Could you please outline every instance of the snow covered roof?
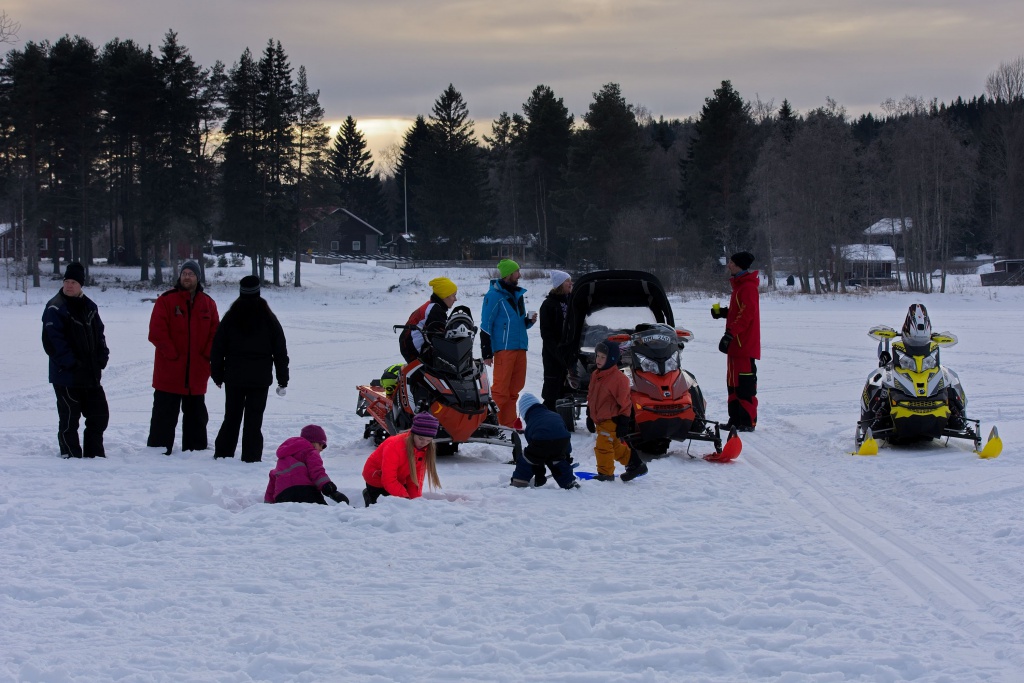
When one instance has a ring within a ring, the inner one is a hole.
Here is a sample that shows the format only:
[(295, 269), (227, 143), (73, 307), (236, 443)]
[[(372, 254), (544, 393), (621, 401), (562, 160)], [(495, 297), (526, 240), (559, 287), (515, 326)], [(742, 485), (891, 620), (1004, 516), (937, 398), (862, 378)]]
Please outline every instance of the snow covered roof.
[(912, 219), (908, 217), (902, 219), (896, 218), (883, 218), (864, 230), (863, 234), (868, 236), (887, 235), (901, 235), (904, 226), (909, 230), (912, 226)]
[(852, 244), (841, 247), (842, 258), (847, 261), (896, 262), (896, 255), (894, 250), (891, 246), (885, 245)]

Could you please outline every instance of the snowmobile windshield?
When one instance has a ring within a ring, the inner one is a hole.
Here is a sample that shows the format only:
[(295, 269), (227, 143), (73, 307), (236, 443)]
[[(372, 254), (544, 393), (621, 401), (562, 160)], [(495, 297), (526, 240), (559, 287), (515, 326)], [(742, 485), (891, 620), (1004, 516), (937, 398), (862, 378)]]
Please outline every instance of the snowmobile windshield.
[(914, 347), (928, 349), (931, 341), (932, 327), (926, 308), (923, 304), (912, 304), (909, 309), (900, 335), (908, 348)]
[(592, 352), (594, 346), (608, 338), (611, 334), (620, 333), (631, 333), (639, 323), (655, 322), (654, 315), (650, 309), (643, 307), (613, 307), (596, 310), (587, 315), (582, 329), (580, 350), (586, 352)]

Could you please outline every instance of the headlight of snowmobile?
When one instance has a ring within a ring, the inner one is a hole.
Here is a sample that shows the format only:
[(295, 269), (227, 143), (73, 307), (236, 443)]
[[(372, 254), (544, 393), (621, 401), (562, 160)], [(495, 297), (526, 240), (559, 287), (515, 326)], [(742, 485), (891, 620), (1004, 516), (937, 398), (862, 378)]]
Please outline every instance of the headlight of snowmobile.
[(922, 360), (922, 370), (927, 370), (934, 369), (937, 365), (937, 357), (935, 353), (925, 356)]
[(665, 371), (668, 372), (674, 371), (679, 369), (679, 354), (675, 354), (665, 360)]
[(633, 354), (635, 360), (639, 361), (640, 369), (645, 372), (653, 373), (657, 374), (659, 371), (659, 366), (656, 362), (634, 351)]
[(913, 356), (904, 354), (899, 357), (899, 364), (902, 369), (910, 371), (916, 371), (917, 367), (916, 362)]

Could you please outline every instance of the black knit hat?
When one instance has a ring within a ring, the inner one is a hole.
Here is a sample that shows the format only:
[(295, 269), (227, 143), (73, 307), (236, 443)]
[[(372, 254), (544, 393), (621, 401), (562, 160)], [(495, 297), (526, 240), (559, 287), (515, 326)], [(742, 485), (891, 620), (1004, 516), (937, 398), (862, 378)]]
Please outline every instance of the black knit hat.
[(755, 258), (752, 253), (745, 251), (734, 253), (730, 258), (731, 261), (742, 270), (748, 270)]
[(85, 270), (82, 264), (78, 262), (69, 263), (64, 274), (63, 280), (73, 280), (84, 286), (86, 282)]
[(239, 291), (241, 296), (259, 296), (260, 292), (260, 279), (256, 276), (251, 275), (241, 278)]

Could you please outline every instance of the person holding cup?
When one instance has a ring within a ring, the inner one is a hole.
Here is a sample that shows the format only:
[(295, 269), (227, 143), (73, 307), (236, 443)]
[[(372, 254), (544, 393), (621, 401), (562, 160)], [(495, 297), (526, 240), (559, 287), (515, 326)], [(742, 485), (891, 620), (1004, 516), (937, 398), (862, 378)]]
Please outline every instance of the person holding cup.
[(524, 298), (526, 289), (518, 286), (521, 274), (519, 265), (511, 259), (501, 259), (497, 265), (499, 278), (493, 279), (483, 301), (480, 329), (481, 349), (484, 364), (492, 367), (492, 397), (498, 409), (498, 424), (513, 428), (517, 422), (516, 406), (520, 391), (524, 388), (526, 378), (528, 339), (527, 331), (537, 322), (537, 311), (527, 313)]

